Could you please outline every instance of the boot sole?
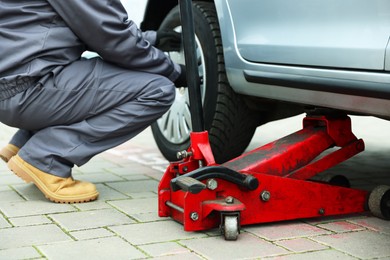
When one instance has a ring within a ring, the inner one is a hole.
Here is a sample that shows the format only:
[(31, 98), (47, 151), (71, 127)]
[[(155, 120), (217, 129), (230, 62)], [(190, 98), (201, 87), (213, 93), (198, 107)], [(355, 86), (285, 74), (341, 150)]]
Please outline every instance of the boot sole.
[(0, 159), (1, 159), (5, 162), (7, 163), (9, 160), (7, 157), (2, 154), (0, 154)]
[(7, 163), (14, 155), (16, 155), (17, 152), (11, 150), (7, 148), (3, 148), (0, 152), (0, 158)]
[(62, 196), (55, 194), (46, 188), (46, 186), (42, 183), (40, 179), (35, 176), (29, 169), (22, 164), (17, 162), (11, 158), (8, 163), (9, 169), (16, 175), (22, 179), (27, 183), (33, 182), (44, 195), (48, 199), (53, 202), (60, 203), (81, 203), (96, 200), (99, 194), (98, 192), (91, 193), (76, 197), (68, 197)]

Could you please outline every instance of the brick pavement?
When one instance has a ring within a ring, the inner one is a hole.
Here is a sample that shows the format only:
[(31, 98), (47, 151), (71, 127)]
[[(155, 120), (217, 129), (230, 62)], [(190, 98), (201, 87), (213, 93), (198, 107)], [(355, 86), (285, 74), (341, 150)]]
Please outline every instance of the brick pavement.
[[(31, 184), (26, 184), (8, 170), (3, 162), (0, 166), (0, 259), (176, 259), (375, 259), (390, 260), (390, 223), (373, 217), (369, 214), (294, 221), (248, 226), (244, 227), (237, 242), (226, 242), (215, 229), (202, 232), (185, 232), (181, 225), (168, 218), (158, 218), (157, 213), (157, 185), (167, 164), (158, 151), (151, 138), (150, 130), (146, 129), (140, 136), (121, 146), (101, 154), (82, 167), (74, 169), (74, 177), (96, 183), (101, 195), (96, 202), (69, 205), (51, 203)], [(335, 168), (336, 172), (348, 172), (353, 186), (365, 189), (370, 189), (377, 184), (390, 183), (389, 173), (390, 165), (388, 158), (390, 147), (388, 139), (390, 123), (387, 130), (379, 129), (370, 131), (368, 135), (374, 136), (366, 152)], [(260, 139), (265, 142), (274, 138), (269, 133), (280, 137), (291, 132), (291, 128), (300, 127), (300, 118), (263, 126)], [(0, 124), (0, 146), (5, 145), (14, 130)], [(367, 128), (371, 121), (362, 121), (361, 126)], [(254, 141), (251, 146), (260, 145)]]

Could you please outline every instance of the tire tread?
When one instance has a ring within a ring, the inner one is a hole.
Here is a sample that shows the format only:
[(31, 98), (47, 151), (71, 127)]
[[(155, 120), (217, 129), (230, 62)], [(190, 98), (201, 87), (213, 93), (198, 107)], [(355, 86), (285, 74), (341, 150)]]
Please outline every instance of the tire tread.
[(215, 112), (214, 119), (209, 130), (209, 138), (214, 155), (217, 162), (221, 163), (240, 155), (246, 149), (252, 138), (259, 121), (256, 116), (246, 105), (242, 97), (235, 93), (230, 86), (226, 76), (225, 65), (223, 54), (222, 40), (220, 32), (220, 28), (214, 3), (208, 2), (194, 2), (194, 7), (199, 9), (207, 21), (212, 32), (214, 42), (216, 47), (218, 68), (218, 94)]

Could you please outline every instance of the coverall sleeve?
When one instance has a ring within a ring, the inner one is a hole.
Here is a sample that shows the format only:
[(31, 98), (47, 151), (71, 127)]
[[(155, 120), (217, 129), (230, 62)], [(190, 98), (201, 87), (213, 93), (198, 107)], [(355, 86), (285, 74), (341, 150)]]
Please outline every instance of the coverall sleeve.
[(127, 13), (120, 0), (48, 0), (49, 3), (70, 28), (91, 50), (96, 52), (105, 60), (125, 68), (158, 74), (165, 76), (173, 81), (178, 77), (180, 70), (180, 66), (171, 61), (171, 59), (161, 51), (152, 46), (155, 35), (151, 32), (142, 32), (134, 22), (128, 19)]

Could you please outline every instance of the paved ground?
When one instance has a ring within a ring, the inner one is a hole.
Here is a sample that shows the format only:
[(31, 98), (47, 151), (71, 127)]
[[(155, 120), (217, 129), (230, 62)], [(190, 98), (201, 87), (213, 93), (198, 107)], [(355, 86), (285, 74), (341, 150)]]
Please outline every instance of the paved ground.
[[(44, 198), (34, 185), (24, 183), (10, 172), (3, 162), (0, 166), (0, 259), (164, 259), (370, 259), (390, 259), (390, 223), (365, 214), (334, 218), (303, 220), (269, 224), (256, 225), (244, 227), (237, 242), (226, 242), (215, 229), (205, 232), (184, 232), (181, 225), (171, 220), (157, 217), (157, 186), (167, 163), (158, 152), (148, 129), (135, 139), (123, 145), (98, 156), (83, 167), (74, 169), (74, 177), (96, 183), (101, 195), (98, 201), (89, 203), (69, 205), (51, 203)], [(337, 167), (332, 171), (348, 175), (354, 187), (370, 189), (378, 184), (390, 184), (390, 163), (389, 159), (390, 143), (390, 123), (370, 118), (360, 118), (355, 121), (356, 135), (365, 138), (368, 151)], [(255, 147), (299, 129), (301, 121), (301, 116), (266, 125), (257, 132), (251, 147)], [(0, 146), (6, 144), (14, 129), (0, 125)]]

